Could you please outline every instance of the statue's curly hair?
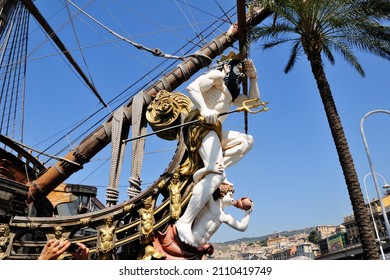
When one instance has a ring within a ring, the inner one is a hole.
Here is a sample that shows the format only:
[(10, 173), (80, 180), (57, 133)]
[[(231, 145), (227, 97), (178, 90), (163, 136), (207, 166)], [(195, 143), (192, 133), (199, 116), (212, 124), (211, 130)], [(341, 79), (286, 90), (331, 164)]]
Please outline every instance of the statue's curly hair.
[(216, 189), (213, 194), (213, 199), (216, 200), (223, 197), (230, 191), (232, 191), (234, 194), (234, 190), (233, 186), (228, 184), (222, 183), (219, 188)]

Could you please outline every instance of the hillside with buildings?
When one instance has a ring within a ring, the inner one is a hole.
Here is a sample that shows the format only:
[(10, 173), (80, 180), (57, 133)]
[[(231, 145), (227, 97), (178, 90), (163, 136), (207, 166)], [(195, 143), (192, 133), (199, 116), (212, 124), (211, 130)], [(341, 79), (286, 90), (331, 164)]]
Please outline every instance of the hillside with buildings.
[(245, 242), (246, 243), (251, 243), (262, 242), (266, 240), (270, 237), (274, 236), (274, 237), (279, 235), (282, 236), (291, 236), (299, 234), (309, 233), (314, 230), (315, 230), (316, 227), (307, 227), (303, 229), (289, 230), (278, 232), (276, 232), (261, 236), (257, 237), (246, 237), (235, 240), (223, 242), (224, 243), (215, 243), (219, 246), (229, 245), (234, 244)]
[[(243, 238), (227, 242), (214, 244), (214, 252), (210, 258), (219, 260), (223, 259), (252, 260), (277, 260), (300, 259), (323, 260), (362, 259), (362, 249), (359, 232), (354, 215), (344, 217), (344, 222), (340, 225), (322, 225), (301, 229), (285, 231), (252, 238)], [(389, 236), (387, 229), (388, 218), (390, 210), (390, 190), (387, 190), (381, 201), (375, 199), (365, 205), (370, 211), (372, 225), (375, 231), (378, 242), (378, 250), (380, 251), (382, 259), (390, 259), (390, 245)], [(383, 215), (382, 206), (385, 210), (386, 216)]]
[[(252, 238), (244, 238), (227, 242), (213, 244), (215, 249), (211, 259), (245, 259), (276, 260), (299, 259), (325, 260), (352, 259), (362, 259), (362, 249), (359, 232), (354, 216), (352, 215), (345, 217), (342, 225), (321, 225), (302, 229), (285, 231)], [(370, 210), (372, 225), (378, 241), (378, 248), (382, 259), (390, 259), (390, 246), (389, 235), (387, 229), (388, 217), (390, 210), (390, 190), (387, 190), (385, 195), (381, 200), (375, 199), (365, 205)], [(385, 210), (386, 216), (383, 216), (382, 205)]]
[(279, 260), (297, 258), (314, 259), (319, 251), (319, 245), (309, 242), (309, 237), (312, 232), (318, 233), (321, 238), (325, 238), (336, 232), (337, 228), (336, 226), (329, 225), (325, 226), (308, 227), (303, 229), (291, 230), (266, 235), (258, 237), (246, 238), (242, 238), (237, 240), (221, 243), (214, 243), (214, 254), (209, 258), (214, 259), (243, 259), (252, 260), (256, 259), (271, 260)]

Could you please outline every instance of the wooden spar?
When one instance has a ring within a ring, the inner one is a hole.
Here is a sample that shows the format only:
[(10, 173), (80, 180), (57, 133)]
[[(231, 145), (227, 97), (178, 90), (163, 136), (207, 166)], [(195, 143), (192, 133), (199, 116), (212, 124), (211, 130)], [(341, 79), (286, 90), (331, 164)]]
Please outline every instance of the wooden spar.
[(29, 11), (36, 19), (49, 36), (58, 47), (82, 78), (95, 95), (104, 106), (107, 107), (107, 105), (102, 98), (95, 87), (88, 78), (74, 59), (70, 53), (55, 32), (39, 11), (37, 7), (33, 4), (31, 0), (20, 0)]
[[(224, 50), (233, 45), (238, 39), (239, 32), (237, 22), (228, 31), (223, 33), (207, 44), (197, 52), (199, 56), (189, 58), (178, 65), (170, 72), (164, 76), (144, 91), (145, 96), (149, 96), (150, 101), (162, 89), (172, 91), (191, 78), (191, 76), (208, 64), (210, 61), (203, 57), (206, 56), (212, 60), (224, 52)], [(57, 186), (71, 176), (75, 172), (79, 170), (80, 166), (63, 161), (59, 161), (49, 168), (34, 181), (30, 184), (26, 203), (38, 202), (49, 193)], [(86, 163), (112, 141), (107, 134), (111, 131), (112, 124), (110, 118), (104, 125), (98, 128), (81, 142), (77, 148), (66, 155), (65, 158), (72, 162), (75, 162), (82, 166)], [(246, 16), (246, 28), (257, 25), (272, 13), (263, 9), (259, 9)], [(126, 106), (131, 113), (132, 99)], [(125, 125), (129, 125), (129, 120), (125, 120)], [(146, 105), (149, 101), (145, 101)]]
[[(237, 0), (237, 14), (238, 22), (237, 20), (238, 26), (239, 34), (239, 49), (242, 59), (246, 58), (247, 56), (247, 32), (246, 17), (245, 0)], [(242, 83), (243, 94), (247, 95), (248, 93), (248, 81), (246, 77), (244, 77)], [(248, 130), (248, 113), (244, 111), (244, 123), (245, 131), (247, 134)]]
[(238, 31), (239, 39), (239, 48), (242, 58), (246, 58), (247, 56), (247, 33), (248, 27), (246, 21), (246, 17), (245, 0), (237, 0), (237, 12), (238, 22), (237, 20), (238, 25), (239, 33)]

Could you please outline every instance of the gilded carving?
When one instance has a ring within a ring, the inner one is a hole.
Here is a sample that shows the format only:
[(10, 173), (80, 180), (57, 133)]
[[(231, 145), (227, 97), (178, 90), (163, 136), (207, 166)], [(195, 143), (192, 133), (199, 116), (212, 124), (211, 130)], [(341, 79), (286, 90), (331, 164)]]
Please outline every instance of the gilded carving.
[(123, 211), (125, 213), (130, 213), (133, 208), (134, 208), (134, 204), (130, 204), (132, 205), (128, 205), (124, 206)]
[(158, 189), (163, 189), (165, 186), (166, 181), (164, 180), (163, 180), (159, 182), (157, 186)]
[(154, 131), (165, 130), (156, 134), (161, 138), (167, 140), (174, 140), (177, 138), (177, 134), (179, 130), (174, 128), (166, 130), (168, 128), (180, 124), (181, 119), (180, 118), (181, 113), (188, 114), (191, 108), (192, 104), (189, 98), (185, 95), (178, 92), (170, 92), (165, 90), (161, 90), (156, 96), (154, 100), (150, 103), (147, 109), (146, 116), (147, 120)]
[(161, 253), (152, 246), (150, 245), (149, 245), (145, 247), (145, 251), (143, 256), (137, 259), (142, 260), (151, 260), (152, 258), (155, 259), (165, 259), (166, 255), (162, 253)]
[(153, 235), (154, 217), (154, 211), (153, 202), (154, 204), (153, 198), (150, 196), (143, 200), (144, 208), (139, 209), (140, 219), (140, 226), (139, 230), (140, 234), (140, 239), (142, 244), (151, 244), (152, 242)]
[(0, 224), (0, 260), (3, 260), (7, 258), (6, 252), (8, 244), (10, 239), (9, 234), (10, 233), (9, 226), (5, 224)]
[(105, 222), (104, 226), (99, 230), (99, 242), (97, 250), (99, 259), (102, 260), (111, 260), (116, 258), (114, 258), (115, 236), (115, 227), (114, 220), (112, 216), (108, 216), (110, 217), (105, 218), (104, 222)]
[(89, 226), (89, 225), (91, 221), (91, 217), (86, 217), (88, 218), (84, 218), (80, 219), (80, 222), (82, 226)]
[[(60, 247), (62, 247), (62, 242), (67, 239), (63, 237), (63, 230), (64, 230), (62, 226), (55, 226), (54, 229), (54, 235), (55, 239), (60, 240)], [(61, 260), (65, 258), (66, 253), (62, 253), (57, 259), (57, 260)]]
[(172, 179), (168, 187), (169, 188), (170, 196), (170, 213), (172, 218), (176, 220), (180, 217), (181, 211), (181, 207), (180, 200), (181, 202), (180, 185), (181, 181), (180, 183), (179, 173), (175, 172), (173, 175)]
[(30, 223), (28, 223), (27, 226), (29, 230), (33, 231), (40, 227), (41, 225), (40, 223), (32, 222)]

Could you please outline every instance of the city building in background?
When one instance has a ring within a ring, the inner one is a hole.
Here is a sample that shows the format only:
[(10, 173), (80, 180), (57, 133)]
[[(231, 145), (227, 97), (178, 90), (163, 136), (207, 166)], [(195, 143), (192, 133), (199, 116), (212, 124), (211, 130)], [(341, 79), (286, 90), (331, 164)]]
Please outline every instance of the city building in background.
[[(214, 259), (260, 260), (293, 260), (297, 259), (304, 260), (333, 260), (362, 259), (362, 249), (360, 237), (357, 225), (353, 215), (345, 217), (343, 223), (339, 225), (320, 225), (313, 227), (294, 231), (293, 234), (289, 235), (292, 231), (287, 231), (283, 233), (274, 233), (264, 237), (259, 237), (257, 240), (252, 238), (247, 242), (240, 241), (236, 242), (232, 241), (227, 244), (216, 244), (214, 254), (209, 258)], [(381, 249), (381, 258), (390, 259), (390, 243), (381, 209), (380, 203), (378, 199), (374, 199), (365, 205), (372, 208), (372, 225), (376, 230), (380, 240), (377, 240), (377, 246)], [(389, 216), (390, 208), (390, 190), (387, 191), (382, 199), (382, 201), (385, 206), (387, 216)]]

